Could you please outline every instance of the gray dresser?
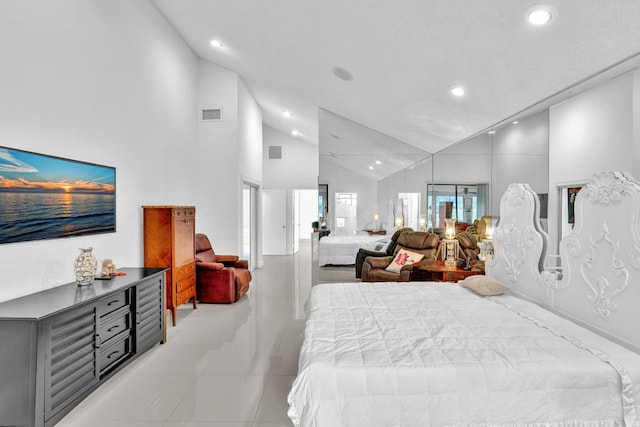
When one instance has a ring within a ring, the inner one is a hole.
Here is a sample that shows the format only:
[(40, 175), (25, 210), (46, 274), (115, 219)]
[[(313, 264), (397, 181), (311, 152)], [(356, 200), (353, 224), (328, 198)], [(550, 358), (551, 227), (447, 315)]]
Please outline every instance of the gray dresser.
[(107, 280), (96, 280), (93, 285), (79, 287), (75, 282), (12, 300), (0, 303), (0, 426), (52, 426), (111, 375), (156, 344), (164, 341), (164, 299), (165, 268), (126, 268), (118, 270), (127, 274)]

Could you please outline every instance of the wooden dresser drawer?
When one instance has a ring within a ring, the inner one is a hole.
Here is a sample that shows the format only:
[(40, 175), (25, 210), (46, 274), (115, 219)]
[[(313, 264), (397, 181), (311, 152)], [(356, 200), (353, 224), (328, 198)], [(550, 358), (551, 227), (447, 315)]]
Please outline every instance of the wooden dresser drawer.
[(195, 215), (195, 208), (193, 207), (185, 207), (183, 208), (176, 208), (173, 210), (173, 214), (175, 218), (193, 218)]
[(174, 276), (174, 280), (179, 281), (190, 276), (195, 276), (196, 267), (195, 265), (195, 261), (189, 263), (176, 268), (175, 271)]
[(103, 299), (98, 302), (98, 312), (100, 317), (103, 317), (114, 311), (119, 309), (130, 304), (129, 293), (128, 291), (124, 291), (109, 296)]
[(176, 291), (179, 293), (183, 292), (183, 291), (191, 289), (195, 289), (196, 280), (196, 276), (195, 275), (191, 275), (189, 276), (184, 278), (180, 280), (176, 283)]
[(195, 298), (195, 287), (193, 287), (177, 293), (177, 303), (178, 305), (186, 303), (192, 298)]

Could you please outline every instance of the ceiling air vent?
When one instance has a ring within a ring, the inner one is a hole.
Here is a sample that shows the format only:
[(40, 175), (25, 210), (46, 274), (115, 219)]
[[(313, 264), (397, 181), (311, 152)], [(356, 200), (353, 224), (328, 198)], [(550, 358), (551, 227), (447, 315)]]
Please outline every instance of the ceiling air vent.
[(282, 146), (269, 146), (269, 159), (282, 159)]
[(202, 112), (202, 121), (222, 121), (222, 110), (221, 108), (217, 108), (215, 109), (203, 109)]

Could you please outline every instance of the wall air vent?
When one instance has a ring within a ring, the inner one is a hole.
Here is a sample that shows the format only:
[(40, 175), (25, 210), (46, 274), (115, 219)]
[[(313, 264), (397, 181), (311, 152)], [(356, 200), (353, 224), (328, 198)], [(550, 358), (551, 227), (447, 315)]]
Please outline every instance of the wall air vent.
[(222, 121), (222, 109), (220, 108), (217, 108), (213, 109), (203, 109), (202, 112), (201, 120), (204, 121)]
[(269, 146), (269, 159), (282, 159), (282, 146)]

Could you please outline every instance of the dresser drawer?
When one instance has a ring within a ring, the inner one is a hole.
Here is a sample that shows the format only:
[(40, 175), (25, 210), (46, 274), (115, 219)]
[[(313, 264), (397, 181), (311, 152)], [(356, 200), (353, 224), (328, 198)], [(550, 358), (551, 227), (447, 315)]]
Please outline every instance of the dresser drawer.
[(174, 276), (176, 281), (180, 281), (181, 279), (186, 278), (189, 276), (194, 276), (196, 270), (195, 261), (190, 263), (176, 268), (175, 271)]
[(102, 346), (107, 346), (109, 345), (108, 341), (115, 337), (122, 332), (129, 331), (132, 325), (131, 318), (132, 318), (130, 310), (125, 308), (123, 313), (113, 318), (102, 323), (99, 329), (99, 333)]
[(125, 336), (127, 337), (117, 341), (108, 347), (103, 347), (100, 351), (100, 372), (102, 373), (113, 366), (118, 362), (124, 359), (131, 354), (132, 346), (131, 336)]
[(178, 281), (176, 284), (176, 291), (179, 293), (183, 292), (183, 291), (191, 289), (195, 289), (196, 277), (195, 275), (191, 275)]
[(181, 208), (177, 208), (173, 209), (173, 214), (175, 218), (193, 218), (195, 215), (195, 207), (179, 207)]
[(177, 293), (177, 305), (180, 305), (188, 302), (190, 299), (195, 297), (195, 288), (190, 288), (188, 289)]
[(103, 317), (121, 308), (130, 304), (130, 299), (128, 291), (124, 291), (109, 296), (103, 299), (98, 302), (98, 312), (100, 317)]

